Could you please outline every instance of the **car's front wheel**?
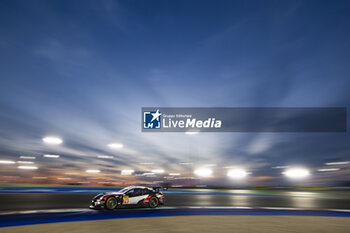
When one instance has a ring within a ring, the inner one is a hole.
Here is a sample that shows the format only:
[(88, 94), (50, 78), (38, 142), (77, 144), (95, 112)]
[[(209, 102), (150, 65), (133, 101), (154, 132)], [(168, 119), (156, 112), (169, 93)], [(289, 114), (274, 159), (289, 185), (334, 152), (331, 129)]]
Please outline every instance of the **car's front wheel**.
[(152, 208), (156, 208), (158, 206), (159, 202), (158, 198), (156, 197), (151, 197), (149, 201), (149, 207)]
[(118, 203), (117, 204), (117, 199), (114, 197), (109, 197), (106, 201), (105, 205), (107, 209), (112, 210), (116, 208)]

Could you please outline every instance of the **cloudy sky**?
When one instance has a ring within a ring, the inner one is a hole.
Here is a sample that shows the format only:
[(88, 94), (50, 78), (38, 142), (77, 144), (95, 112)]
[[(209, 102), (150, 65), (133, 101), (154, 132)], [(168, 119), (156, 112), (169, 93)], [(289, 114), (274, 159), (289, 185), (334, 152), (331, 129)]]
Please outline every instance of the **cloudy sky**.
[[(141, 107), (157, 106), (168, 107), (349, 107), (350, 101), (349, 89), (350, 29), (349, 1), (169, 1), (162, 0), (140, 1), (26, 1), (2, 0), (0, 6), (0, 159), (17, 161), (21, 155), (36, 156), (35, 162), (39, 168), (34, 175), (51, 174), (63, 170), (80, 172), (89, 169), (98, 169), (107, 174), (115, 174), (124, 168), (144, 172), (156, 169), (193, 175), (189, 170), (211, 164), (216, 176), (225, 176), (223, 167), (230, 166), (244, 167), (251, 172), (252, 179), (276, 183), (281, 171), (270, 167), (279, 166), (303, 166), (310, 169), (316, 178), (328, 180), (316, 172), (327, 162), (350, 161), (350, 133), (202, 133), (195, 135), (187, 135), (179, 133), (141, 133), (140, 122)], [(332, 182), (350, 179), (348, 167), (326, 175)], [(60, 136), (64, 141), (60, 146), (50, 146), (43, 143), (42, 138), (49, 135)], [(15, 175), (17, 164), (0, 168), (3, 176)], [(119, 150), (108, 148), (108, 143), (121, 143), (125, 146)], [(60, 160), (43, 158), (42, 154), (61, 154)], [(113, 159), (100, 159), (99, 155), (113, 156)], [(191, 168), (184, 167), (181, 162), (191, 162)]]

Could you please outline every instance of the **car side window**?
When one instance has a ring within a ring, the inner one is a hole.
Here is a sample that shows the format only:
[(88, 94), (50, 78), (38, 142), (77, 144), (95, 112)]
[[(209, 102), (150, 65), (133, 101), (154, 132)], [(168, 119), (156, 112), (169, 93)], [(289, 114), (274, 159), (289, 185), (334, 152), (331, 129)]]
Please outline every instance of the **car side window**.
[(138, 188), (133, 189), (129, 190), (126, 194), (130, 197), (133, 197), (142, 195), (142, 189)]
[(151, 193), (151, 191), (150, 190), (146, 188), (147, 189), (143, 189), (142, 191), (142, 195), (147, 195)]
[(138, 188), (136, 188), (134, 194), (134, 196), (138, 196), (142, 195), (142, 189)]
[(135, 189), (131, 189), (127, 192), (125, 193), (129, 196), (133, 196), (135, 191)]

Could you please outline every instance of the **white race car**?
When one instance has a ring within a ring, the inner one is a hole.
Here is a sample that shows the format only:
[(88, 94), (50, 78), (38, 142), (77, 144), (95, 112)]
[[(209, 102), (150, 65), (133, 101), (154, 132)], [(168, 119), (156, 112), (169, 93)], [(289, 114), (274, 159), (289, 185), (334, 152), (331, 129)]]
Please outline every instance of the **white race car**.
[(100, 209), (104, 208), (112, 210), (118, 207), (127, 206), (144, 206), (152, 208), (155, 208), (160, 205), (164, 205), (164, 196), (162, 192), (160, 192), (159, 187), (152, 188), (141, 186), (129, 186), (117, 192), (113, 193), (101, 193), (97, 195), (93, 198), (91, 203), (90, 208), (96, 209)]

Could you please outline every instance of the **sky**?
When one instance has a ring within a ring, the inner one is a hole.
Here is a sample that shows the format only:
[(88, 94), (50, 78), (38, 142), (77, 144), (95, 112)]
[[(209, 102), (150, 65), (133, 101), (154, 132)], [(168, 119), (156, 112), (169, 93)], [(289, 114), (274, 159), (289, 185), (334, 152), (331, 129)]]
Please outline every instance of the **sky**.
[[(200, 133), (196, 135), (186, 135), (182, 133), (141, 133), (140, 114), (143, 107), (349, 107), (350, 65), (350, 1), (171, 1), (161, 0), (139, 1), (63, 1), (30, 1), (2, 0), (0, 6), (0, 160), (18, 161), (20, 156), (35, 156), (36, 171), (18, 171), (17, 164), (1, 166), (0, 174), (3, 181), (10, 177), (28, 178), (40, 176), (58, 177), (70, 175), (78, 180), (86, 179), (85, 169), (100, 169), (104, 179), (148, 179), (144, 177), (118, 177), (121, 170), (132, 169), (141, 173), (156, 169), (164, 169), (165, 173), (178, 171), (182, 176), (193, 177), (193, 168), (209, 166), (222, 184), (232, 184), (225, 177), (225, 167), (240, 167), (250, 171), (250, 184), (275, 185), (285, 182), (279, 169), (271, 168), (277, 166), (302, 166), (311, 170), (313, 183), (335, 183), (350, 180), (350, 166), (343, 166), (339, 171), (324, 173), (316, 172), (327, 162), (350, 161), (350, 133)], [(52, 135), (57, 136), (64, 140), (60, 146), (44, 144), (41, 138)], [(111, 149), (107, 145), (114, 142), (125, 145), (120, 149)], [(44, 158), (42, 154), (59, 154), (59, 159)], [(109, 159), (100, 159), (99, 155), (114, 156)], [(149, 179), (164, 180), (161, 175)]]

